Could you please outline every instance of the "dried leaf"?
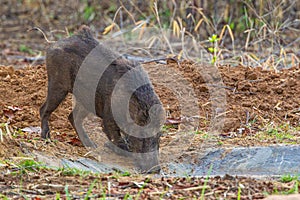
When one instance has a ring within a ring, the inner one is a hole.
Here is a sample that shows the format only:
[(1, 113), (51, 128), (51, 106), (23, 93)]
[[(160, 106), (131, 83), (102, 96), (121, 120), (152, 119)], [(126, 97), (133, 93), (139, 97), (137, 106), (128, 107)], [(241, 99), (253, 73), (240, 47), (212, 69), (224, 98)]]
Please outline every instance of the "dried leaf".
[(104, 30), (103, 35), (106, 35), (107, 34), (114, 28), (115, 24), (115, 23), (110, 24), (112, 25), (107, 26)]
[(36, 127), (28, 126), (30, 127), (26, 127), (20, 130), (24, 131), (22, 132), (33, 133), (41, 133), (41, 128), (40, 127)]
[(9, 120), (13, 119), (15, 115), (14, 116), (14, 111), (10, 109), (9, 110), (5, 109), (6, 110), (3, 110), (4, 115), (9, 118)]
[(68, 140), (68, 143), (74, 146), (82, 146), (82, 144), (80, 140), (76, 138), (72, 138), (69, 142)]
[(226, 28), (227, 28), (228, 31), (231, 38), (232, 42), (234, 42), (234, 36), (231, 29), (229, 25), (225, 25), (222, 30), (219, 37), (219, 40), (222, 40), (222, 38), (225, 32)]
[(194, 29), (195, 32), (198, 30), (203, 21), (203, 17), (202, 19), (200, 19)]
[(181, 118), (167, 118), (165, 124), (168, 125), (173, 125), (180, 124), (182, 122)]
[(180, 28), (177, 21), (175, 19), (173, 22), (173, 34), (178, 37), (180, 36)]

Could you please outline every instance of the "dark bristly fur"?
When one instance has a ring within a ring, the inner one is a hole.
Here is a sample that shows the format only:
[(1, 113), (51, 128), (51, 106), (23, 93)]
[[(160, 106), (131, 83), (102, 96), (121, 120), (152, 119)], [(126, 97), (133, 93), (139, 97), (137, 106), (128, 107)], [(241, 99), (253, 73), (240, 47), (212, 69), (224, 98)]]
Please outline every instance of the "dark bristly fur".
[[(119, 79), (126, 73), (131, 70), (136, 69), (139, 65), (123, 58), (97, 42), (93, 37), (90, 30), (87, 26), (82, 26), (78, 33), (70, 37), (60, 40), (52, 45), (47, 51), (46, 60), (48, 79), (48, 90), (47, 99), (40, 109), (40, 113), (42, 130), (41, 134), (42, 138), (50, 138), (50, 130), (48, 125), (48, 121), (51, 114), (64, 99), (68, 93), (73, 93), (76, 99), (76, 103), (72, 112), (69, 116), (69, 120), (76, 131), (80, 139), (85, 146), (94, 147), (96, 146), (89, 138), (82, 126), (83, 119), (91, 112), (103, 119), (104, 132), (108, 138), (114, 145), (126, 151), (128, 150), (135, 153), (145, 153), (150, 152), (151, 157), (143, 156), (137, 156), (137, 166), (146, 171), (158, 165), (158, 153), (152, 152), (158, 152), (159, 144), (159, 131), (150, 137), (142, 138), (135, 137), (122, 132), (114, 119), (111, 106), (111, 99), (112, 93)], [(130, 115), (133, 121), (141, 127), (149, 123), (149, 110), (153, 105), (158, 104), (161, 108), (161, 103), (158, 97), (154, 91), (151, 83), (146, 73), (142, 71), (133, 78), (140, 79), (145, 79), (148, 84), (143, 85), (136, 90), (131, 97), (129, 105), (129, 109)], [(91, 61), (104, 58), (108, 61), (112, 61), (103, 73), (95, 89), (94, 96), (90, 90), (93, 85), (91, 80), (95, 79), (99, 73), (98, 68), (101, 68), (101, 64), (96, 62), (83, 73), (88, 77), (83, 79), (77, 78), (80, 68), (84, 64), (85, 60), (88, 56)], [(156, 116), (163, 123), (164, 114), (163, 109), (159, 109)], [(78, 92), (73, 92), (74, 88), (75, 80), (79, 82)], [(133, 84), (138, 80), (129, 80), (128, 84)], [(90, 100), (93, 96), (95, 100)], [(96, 56), (92, 57), (91, 54)]]

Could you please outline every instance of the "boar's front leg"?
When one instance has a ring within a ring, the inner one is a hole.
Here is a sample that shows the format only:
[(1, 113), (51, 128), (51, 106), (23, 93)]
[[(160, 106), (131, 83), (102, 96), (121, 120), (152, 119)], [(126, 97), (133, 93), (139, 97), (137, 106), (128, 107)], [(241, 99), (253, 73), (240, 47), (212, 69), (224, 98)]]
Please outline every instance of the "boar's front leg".
[(73, 110), (70, 114), (68, 118), (70, 122), (75, 130), (77, 134), (84, 146), (96, 148), (97, 146), (92, 142), (87, 134), (83, 128), (84, 127), (82, 125), (83, 121), (88, 114), (89, 112), (78, 102), (77, 101)]
[(120, 129), (113, 118), (113, 116), (111, 112), (110, 106), (106, 105), (104, 109), (103, 122), (103, 130), (110, 142), (106, 144), (106, 146), (113, 150), (116, 153), (122, 155), (126, 155), (126, 154), (128, 151), (128, 147), (121, 135), (120, 133)]

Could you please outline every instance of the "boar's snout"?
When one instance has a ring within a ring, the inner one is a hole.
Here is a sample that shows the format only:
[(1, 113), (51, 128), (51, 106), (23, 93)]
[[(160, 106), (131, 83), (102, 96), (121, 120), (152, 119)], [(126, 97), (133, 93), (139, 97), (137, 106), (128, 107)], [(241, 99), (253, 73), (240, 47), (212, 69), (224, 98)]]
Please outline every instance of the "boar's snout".
[(129, 136), (128, 140), (129, 144), (129, 148), (132, 152), (132, 156), (134, 157), (136, 167), (140, 169), (142, 173), (155, 173), (160, 171), (159, 160), (159, 156), (158, 158), (159, 152), (159, 145), (161, 133), (160, 132), (155, 135), (147, 138), (140, 138), (132, 136)]
[[(150, 109), (148, 107), (147, 112), (141, 114), (136, 118), (143, 122), (148, 122), (145, 124), (139, 123), (142, 125), (141, 129), (133, 131), (138, 131), (138, 137), (134, 136), (129, 136), (128, 141), (129, 145), (129, 149), (133, 152), (136, 167), (140, 169), (144, 173), (157, 173), (160, 171), (159, 160), (159, 146), (161, 133), (160, 130), (161, 126), (165, 123), (165, 112), (160, 102), (156, 103), (157, 104), (152, 105)], [(141, 109), (138, 111), (146, 111)]]
[(150, 108), (149, 115), (150, 115), (150, 119), (154, 120), (154, 124), (153, 124), (156, 129), (157, 130), (152, 130), (155, 131), (159, 132), (161, 127), (165, 122), (166, 118), (165, 120), (165, 110), (163, 108), (162, 104), (156, 104)]

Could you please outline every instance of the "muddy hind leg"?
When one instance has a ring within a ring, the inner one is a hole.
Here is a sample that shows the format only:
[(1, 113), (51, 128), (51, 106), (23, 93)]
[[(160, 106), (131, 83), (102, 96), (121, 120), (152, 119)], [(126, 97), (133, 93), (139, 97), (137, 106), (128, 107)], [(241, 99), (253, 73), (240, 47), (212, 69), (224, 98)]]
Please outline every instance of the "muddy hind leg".
[[(45, 139), (48, 138), (50, 138), (50, 131), (48, 123), (51, 113), (54, 111), (65, 98), (68, 92), (58, 88), (52, 87), (48, 87), (48, 91), (47, 98), (45, 102), (41, 107), (40, 110), (41, 126), (42, 130), (41, 133), (41, 137)], [(50, 81), (48, 84), (50, 85)], [(51, 89), (54, 88), (56, 89)]]
[(85, 147), (91, 147), (95, 148), (97, 147), (95, 143), (91, 141), (89, 137), (85, 131), (83, 127), (83, 121), (88, 114), (89, 112), (78, 102), (77, 101), (73, 110), (70, 114), (68, 118), (70, 122), (75, 130), (78, 136)]

